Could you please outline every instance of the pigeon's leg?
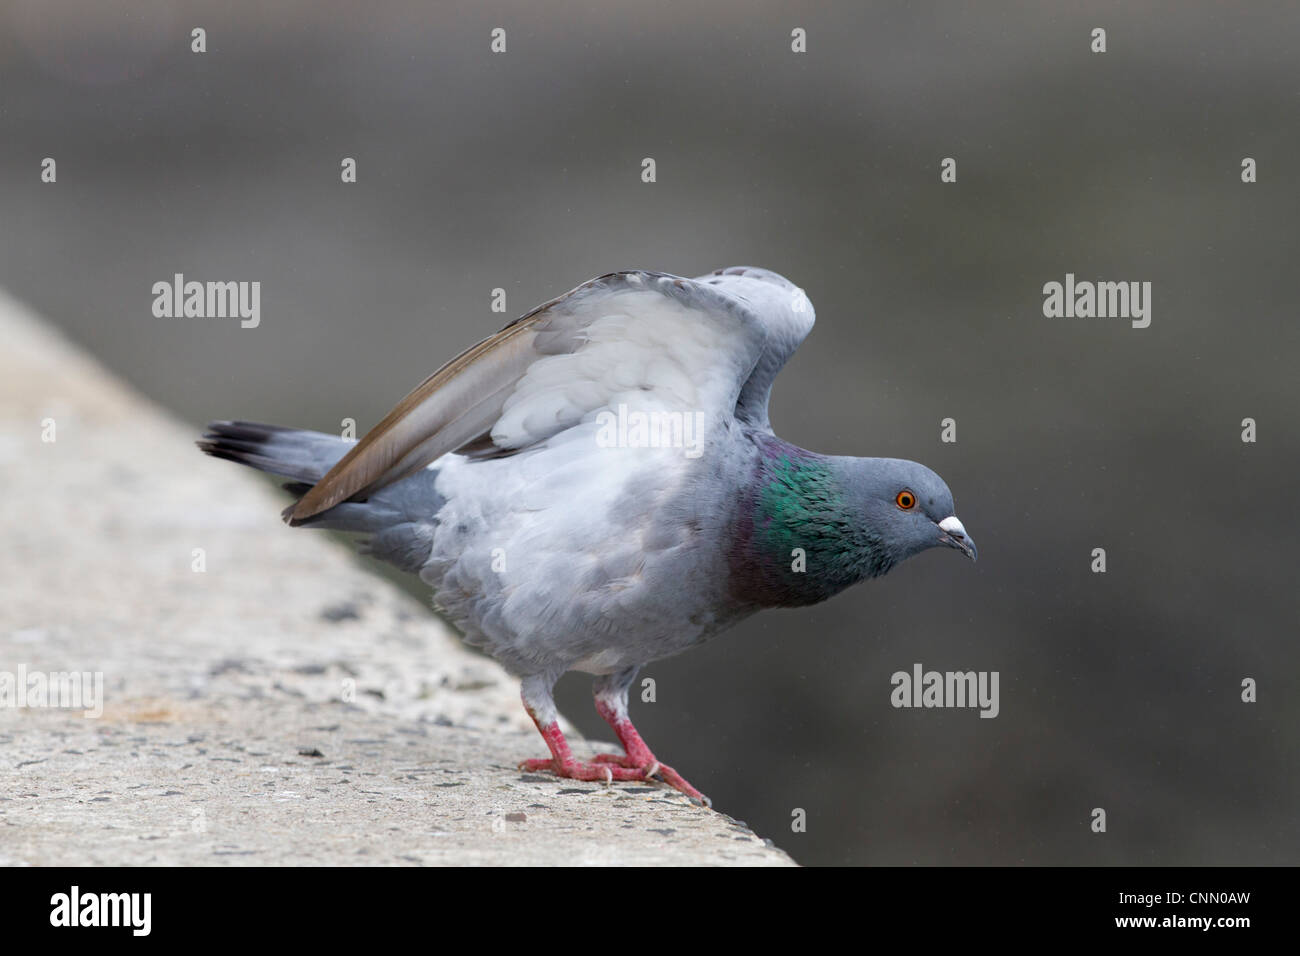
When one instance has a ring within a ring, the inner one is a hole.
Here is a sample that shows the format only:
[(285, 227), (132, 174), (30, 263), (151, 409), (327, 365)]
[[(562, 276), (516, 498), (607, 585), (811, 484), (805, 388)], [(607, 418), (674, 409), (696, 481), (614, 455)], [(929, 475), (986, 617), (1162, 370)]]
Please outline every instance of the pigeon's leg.
[(596, 709), (614, 731), (625, 751), (625, 755), (601, 754), (594, 758), (595, 762), (620, 768), (638, 769), (647, 778), (657, 776), (678, 791), (711, 807), (711, 802), (672, 768), (660, 763), (643, 740), (631, 721), (628, 712), (628, 693), (639, 669), (632, 667), (616, 673), (597, 678), (593, 687)]
[(546, 742), (552, 754), (551, 758), (523, 760), (518, 769), (530, 771), (546, 770), (564, 778), (588, 781), (640, 781), (647, 778), (643, 770), (594, 762), (588, 763), (580, 762), (574, 757), (558, 723), (558, 717), (551, 692), (557, 677), (546, 675), (539, 675), (523, 679), (521, 691), (524, 706)]

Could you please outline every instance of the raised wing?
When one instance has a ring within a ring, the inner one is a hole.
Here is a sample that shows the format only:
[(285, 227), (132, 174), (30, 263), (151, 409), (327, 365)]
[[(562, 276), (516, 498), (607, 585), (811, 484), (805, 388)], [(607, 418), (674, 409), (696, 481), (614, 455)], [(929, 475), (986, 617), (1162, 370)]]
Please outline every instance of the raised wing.
[(766, 333), (765, 346), (760, 359), (742, 389), (735, 412), (737, 419), (756, 428), (771, 432), (768, 416), (768, 406), (771, 388), (778, 373), (812, 330), (815, 320), (814, 308), (803, 290), (778, 273), (755, 267), (739, 266), (718, 270), (695, 280), (709, 285), (744, 304), (760, 318)]
[(761, 392), (761, 425), (766, 426), (766, 398), (772, 378), (807, 330), (791, 343), (796, 322), (771, 316), (772, 289), (797, 290), (782, 278), (762, 270), (727, 270), (696, 280), (649, 272), (618, 272), (594, 279), (529, 313), (447, 363), (411, 392), (285, 514), (295, 524), (349, 499), (361, 497), (421, 469), (450, 451), (479, 455), (506, 454), (532, 446), (604, 410), (624, 404), (640, 410), (701, 411), (711, 415), (745, 415), (753, 423)]

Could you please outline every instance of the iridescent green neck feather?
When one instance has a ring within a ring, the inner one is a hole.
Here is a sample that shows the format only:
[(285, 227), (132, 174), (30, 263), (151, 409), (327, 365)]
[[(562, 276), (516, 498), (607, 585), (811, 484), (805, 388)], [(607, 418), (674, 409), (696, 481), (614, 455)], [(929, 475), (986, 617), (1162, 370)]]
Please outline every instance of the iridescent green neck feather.
[(752, 479), (739, 500), (730, 562), (732, 594), (741, 601), (767, 607), (791, 607), (817, 603), (861, 580), (884, 573), (893, 565), (878, 537), (866, 528), (861, 504), (850, 497), (836, 460), (800, 449), (774, 438), (762, 442)]

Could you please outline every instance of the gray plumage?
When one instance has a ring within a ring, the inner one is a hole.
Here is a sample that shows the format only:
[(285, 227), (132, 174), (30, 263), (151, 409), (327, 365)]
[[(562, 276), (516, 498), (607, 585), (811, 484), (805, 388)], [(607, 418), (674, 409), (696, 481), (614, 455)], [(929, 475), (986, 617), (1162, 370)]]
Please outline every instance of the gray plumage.
[(598, 675), (597, 701), (628, 751), (612, 768), (647, 777), (657, 772), (693, 797), (700, 794), (652, 757), (626, 719), (626, 692), (639, 666), (688, 648), (762, 608), (815, 603), (928, 547), (951, 546), (974, 558), (974, 546), (952, 511), (952, 496), (941, 478), (917, 462), (823, 456), (800, 449), (773, 436), (766, 410), (774, 378), (814, 325), (813, 309), (803, 291), (775, 273), (739, 266), (694, 279), (627, 271), (597, 278), (529, 313), (452, 361), (419, 386), (358, 444), (320, 433), (241, 422), (214, 422), (199, 445), (205, 452), (287, 477), (300, 499), (285, 512), (291, 523), (364, 534), (369, 552), (421, 577), (462, 633), (524, 679), (524, 701), (553, 750), (549, 768), (567, 776), (611, 775), (611, 764), (578, 764), (558, 741), (550, 688), (563, 672), (577, 669)]

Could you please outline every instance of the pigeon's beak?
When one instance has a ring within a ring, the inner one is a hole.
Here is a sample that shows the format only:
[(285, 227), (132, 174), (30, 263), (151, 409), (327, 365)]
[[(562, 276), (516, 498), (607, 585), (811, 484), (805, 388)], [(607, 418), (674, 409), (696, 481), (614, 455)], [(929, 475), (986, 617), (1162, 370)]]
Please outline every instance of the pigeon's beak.
[(956, 516), (950, 516), (937, 523), (941, 531), (940, 543), (961, 551), (973, 561), (977, 561), (977, 549), (961, 522)]

